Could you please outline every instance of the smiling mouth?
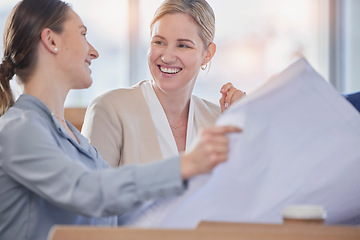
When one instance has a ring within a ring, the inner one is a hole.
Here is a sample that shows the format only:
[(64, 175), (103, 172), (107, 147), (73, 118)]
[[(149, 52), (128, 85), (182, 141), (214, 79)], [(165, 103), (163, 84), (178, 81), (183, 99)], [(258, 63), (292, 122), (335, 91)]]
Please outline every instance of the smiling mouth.
[(181, 68), (175, 67), (169, 68), (158, 65), (159, 68), (161, 72), (168, 74), (174, 74), (178, 73), (183, 69)]

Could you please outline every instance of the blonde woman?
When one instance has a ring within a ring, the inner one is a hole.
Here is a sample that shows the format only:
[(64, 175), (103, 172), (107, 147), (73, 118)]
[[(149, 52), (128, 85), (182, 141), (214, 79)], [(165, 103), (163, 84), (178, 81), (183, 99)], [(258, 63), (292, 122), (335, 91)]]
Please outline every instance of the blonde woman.
[(118, 89), (107, 93), (95, 99), (88, 108), (82, 132), (98, 150), (104, 158), (111, 166), (115, 167), (128, 163), (145, 163), (176, 155), (180, 152), (188, 150), (198, 131), (202, 128), (213, 125), (219, 114), (244, 93), (236, 89), (229, 83), (223, 86), (221, 91), (223, 95), (220, 101), (221, 108), (217, 105), (192, 95), (193, 90), (198, 74), (201, 69), (205, 70), (215, 53), (216, 47), (214, 42), (215, 24), (215, 18), (213, 10), (205, 0), (165, 0), (157, 10), (151, 24), (151, 36), (148, 54), (148, 63), (153, 80), (143, 81), (128, 89)]

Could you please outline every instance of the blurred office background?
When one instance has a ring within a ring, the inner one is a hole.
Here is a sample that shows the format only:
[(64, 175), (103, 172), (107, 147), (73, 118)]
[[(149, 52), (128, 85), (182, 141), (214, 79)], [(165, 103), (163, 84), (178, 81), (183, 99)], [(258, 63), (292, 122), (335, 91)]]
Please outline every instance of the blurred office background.
[[(213, 59), (209, 70), (201, 71), (195, 89), (195, 95), (217, 102), (220, 97), (219, 89), (225, 82), (233, 82), (236, 87), (249, 93), (255, 90), (271, 76), (282, 70), (296, 58), (301, 55), (305, 56), (318, 72), (341, 92), (349, 92), (360, 90), (360, 27), (360, 1), (355, 0), (208, 0), (216, 15), (216, 37), (217, 51)], [(87, 90), (71, 90), (66, 103), (66, 107), (86, 107), (96, 96), (113, 89), (130, 86), (142, 80), (151, 79), (147, 64), (147, 51), (150, 33), (149, 27), (153, 14), (163, 0), (68, 0), (88, 28), (88, 40), (100, 53), (99, 59), (93, 62), (91, 67), (94, 84)], [(7, 16), (18, 0), (0, 0), (0, 25), (2, 30)], [(17, 96), (21, 91), (20, 87), (13, 84)], [(0, 45), (2, 49), (2, 40)]]

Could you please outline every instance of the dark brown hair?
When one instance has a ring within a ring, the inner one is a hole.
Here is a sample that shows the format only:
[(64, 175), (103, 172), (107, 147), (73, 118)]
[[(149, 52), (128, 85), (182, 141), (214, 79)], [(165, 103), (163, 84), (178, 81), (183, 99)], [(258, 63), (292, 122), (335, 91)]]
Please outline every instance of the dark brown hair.
[(2, 63), (0, 65), (0, 117), (13, 105), (14, 101), (13, 95), (10, 86), (10, 81), (13, 77), (15, 73), (21, 82), (25, 82), (27, 77), (32, 72), (37, 60), (36, 52), (41, 33), (45, 28), (49, 28), (55, 32), (61, 33), (63, 29), (63, 23), (65, 22), (69, 8), (68, 4), (60, 0), (23, 0), (14, 7), (7, 20), (4, 30), (4, 43)]

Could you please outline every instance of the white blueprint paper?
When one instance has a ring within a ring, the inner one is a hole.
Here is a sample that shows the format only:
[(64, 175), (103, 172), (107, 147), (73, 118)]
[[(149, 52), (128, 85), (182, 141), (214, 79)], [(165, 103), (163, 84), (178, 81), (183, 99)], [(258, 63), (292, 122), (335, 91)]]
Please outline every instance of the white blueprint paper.
[(230, 156), (227, 162), (216, 167), (212, 174), (196, 177), (189, 182), (191, 188), (185, 194), (179, 197), (149, 204), (128, 220), (127, 225), (138, 227), (171, 228), (193, 228), (202, 220), (275, 223), (281, 223), (281, 211), (287, 204), (319, 204), (324, 206), (327, 212), (327, 223), (348, 224), (360, 224), (360, 114), (320, 76), (312, 69), (305, 59), (300, 59), (280, 74), (272, 79), (256, 92), (245, 97), (235, 104), (218, 119), (217, 125), (237, 125), (243, 129), (243, 133), (231, 135)]

